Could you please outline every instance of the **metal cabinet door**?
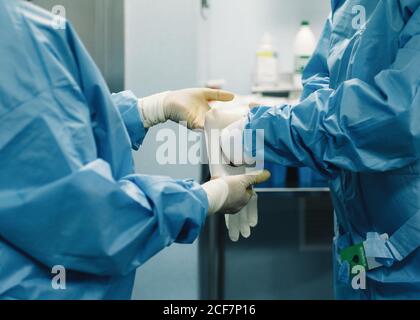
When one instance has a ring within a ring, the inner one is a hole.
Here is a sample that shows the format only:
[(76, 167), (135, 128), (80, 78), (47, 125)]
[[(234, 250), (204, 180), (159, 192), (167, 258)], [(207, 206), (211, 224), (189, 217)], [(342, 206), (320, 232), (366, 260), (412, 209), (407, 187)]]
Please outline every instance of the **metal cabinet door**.
[(111, 91), (118, 92), (124, 89), (124, 0), (34, 0), (29, 1), (44, 8), (50, 11), (57, 6), (64, 6), (66, 17), (74, 26), (86, 47), (100, 69), (109, 86)]

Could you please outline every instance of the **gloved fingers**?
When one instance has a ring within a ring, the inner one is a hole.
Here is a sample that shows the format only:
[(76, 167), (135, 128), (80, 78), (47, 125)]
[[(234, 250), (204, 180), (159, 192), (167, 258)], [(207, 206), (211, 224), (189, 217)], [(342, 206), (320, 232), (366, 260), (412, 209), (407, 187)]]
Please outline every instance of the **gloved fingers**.
[(269, 171), (265, 170), (261, 171), (263, 172), (253, 173), (247, 174), (245, 175), (247, 179), (246, 180), (247, 188), (251, 186), (266, 182), (267, 181), (271, 178), (271, 174)]
[(237, 242), (239, 240), (240, 234), (240, 218), (238, 214), (234, 215), (231, 215), (229, 218), (229, 228), (228, 226), (229, 233), (229, 237), (233, 242)]
[(229, 231), (229, 225), (230, 215), (229, 214), (225, 214), (225, 221), (226, 227)]
[(254, 102), (252, 103), (250, 103), (249, 106), (250, 109), (253, 109), (262, 105)]
[(203, 89), (205, 98), (209, 101), (219, 101), (226, 102), (231, 101), (234, 99), (235, 95), (232, 93), (227, 91), (211, 89)]
[(210, 110), (210, 108), (208, 104), (204, 101), (199, 101), (201, 102), (197, 102), (197, 106), (195, 108), (191, 106), (186, 117), (187, 118), (188, 128), (192, 130), (203, 130), (205, 126), (206, 115)]
[(256, 193), (254, 192), (253, 191), (253, 195), (247, 206), (248, 219), (250, 227), (256, 227), (258, 223), (258, 197)]
[(251, 234), (251, 231), (248, 216), (248, 207), (245, 207), (238, 213), (240, 222), (240, 231), (241, 235), (245, 238), (249, 238)]
[(203, 130), (205, 125), (205, 115), (197, 117), (189, 126), (189, 129), (194, 130)]

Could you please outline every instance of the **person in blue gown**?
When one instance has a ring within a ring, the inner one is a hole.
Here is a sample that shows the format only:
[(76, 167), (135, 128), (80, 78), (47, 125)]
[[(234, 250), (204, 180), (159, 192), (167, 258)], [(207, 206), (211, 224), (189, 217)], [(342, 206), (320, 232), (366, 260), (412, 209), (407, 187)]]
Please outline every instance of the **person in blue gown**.
[[(243, 177), (227, 180), (218, 179), (202, 186), (191, 180), (179, 180), (135, 174), (131, 150), (139, 149), (149, 127), (169, 120), (186, 122), (190, 129), (202, 128), (209, 100), (230, 101), (234, 95), (222, 91), (203, 89), (180, 90), (138, 100), (130, 91), (111, 95), (100, 73), (69, 23), (65, 20), (65, 29), (54, 28), (54, 15), (24, 1), (0, 0), (0, 299), (130, 299), (136, 269), (159, 251), (175, 242), (190, 243), (196, 239), (208, 214), (244, 206), (250, 197), (248, 187), (258, 181), (258, 177)], [(65, 270), (65, 289), (55, 276), (60, 267)], [(224, 194), (218, 194), (221, 185), (225, 190)]]
[[(332, 12), (326, 23), (316, 50), (303, 75), (304, 90), (300, 102), (295, 105), (259, 106), (251, 111), (247, 120), (235, 123), (223, 134), (229, 136), (233, 129), (264, 129), (265, 159), (284, 166), (308, 166), (328, 178), (335, 209), (334, 263), (336, 299), (420, 299), (420, 71), (420, 0), (384, 0), (380, 1), (364, 0), (331, 0)], [(371, 258), (369, 265), (356, 261), (360, 257), (355, 254), (353, 262), (341, 255), (354, 245), (359, 246), (363, 243), (364, 258)], [(360, 272), (352, 268), (359, 265), (365, 266), (365, 287)], [(244, 144), (245, 155), (255, 153), (255, 148)]]

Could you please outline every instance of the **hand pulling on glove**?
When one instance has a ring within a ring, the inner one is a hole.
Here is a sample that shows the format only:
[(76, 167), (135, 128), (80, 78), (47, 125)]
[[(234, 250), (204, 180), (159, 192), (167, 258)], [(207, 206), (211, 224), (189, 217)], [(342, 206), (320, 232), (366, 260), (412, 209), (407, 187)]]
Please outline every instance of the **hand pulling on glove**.
[(267, 170), (262, 172), (218, 178), (210, 181), (204, 184), (203, 187), (207, 194), (209, 202), (209, 208), (208, 213), (211, 214), (219, 213), (230, 214), (234, 214), (240, 211), (245, 206), (246, 206), (251, 199), (254, 193), (253, 194), (252, 186), (266, 181), (270, 178), (270, 174)]
[[(233, 167), (223, 161), (223, 156), (220, 151), (223, 147), (223, 138), (222, 133), (226, 127), (236, 122), (245, 123), (249, 111), (248, 107), (236, 105), (232, 103), (224, 106), (216, 106), (206, 115), (205, 128), (208, 155), (210, 163), (210, 171), (213, 178), (222, 178), (215, 180), (213, 189), (211, 184), (205, 187), (209, 195), (210, 213), (218, 212), (225, 213), (229, 213), (225, 217), (230, 239), (238, 242), (240, 235), (247, 238), (251, 235), (251, 227), (255, 227), (258, 222), (257, 195), (250, 187), (253, 183), (249, 184), (246, 189), (239, 187), (234, 190), (226, 187), (226, 181), (236, 182), (240, 184), (253, 175), (256, 183), (262, 183), (269, 179), (270, 173), (266, 171), (262, 172), (254, 172), (250, 174), (246, 174), (246, 167)], [(232, 137), (231, 132), (239, 132), (239, 136), (233, 139), (234, 144), (233, 149), (240, 159), (236, 159), (240, 164), (243, 160), (242, 153), (242, 130), (233, 130), (229, 132), (229, 139)], [(232, 202), (228, 198), (229, 191), (236, 193), (232, 197)], [(219, 190), (218, 194), (212, 189)], [(230, 147), (230, 141), (226, 144)]]
[(225, 102), (233, 100), (234, 96), (232, 93), (220, 90), (206, 89), (184, 89), (186, 90), (172, 91), (165, 92), (148, 97), (139, 100), (139, 106), (142, 115), (144, 126), (148, 128), (161, 123), (171, 120), (177, 123), (182, 122), (186, 122), (189, 129), (203, 129), (206, 114), (210, 109), (209, 102), (214, 101), (218, 101)]

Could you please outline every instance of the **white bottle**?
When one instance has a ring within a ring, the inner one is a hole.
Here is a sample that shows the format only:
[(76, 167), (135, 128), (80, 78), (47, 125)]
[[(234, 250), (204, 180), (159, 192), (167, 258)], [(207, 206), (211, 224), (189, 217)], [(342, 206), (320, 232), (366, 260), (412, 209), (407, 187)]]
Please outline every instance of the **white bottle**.
[(278, 82), (279, 78), (278, 65), (278, 56), (273, 46), (272, 36), (268, 33), (265, 33), (261, 41), (260, 49), (257, 52), (256, 72), (255, 73), (255, 84), (258, 86), (275, 86)]
[(302, 21), (300, 29), (296, 37), (294, 47), (294, 57), (295, 61), (294, 78), (294, 84), (297, 89), (302, 89), (302, 76), (303, 72), (315, 50), (316, 46), (316, 39), (312, 31), (309, 26), (309, 21)]

